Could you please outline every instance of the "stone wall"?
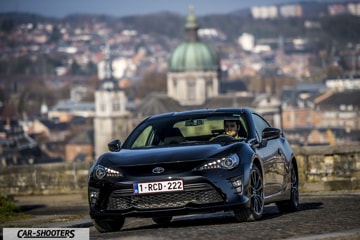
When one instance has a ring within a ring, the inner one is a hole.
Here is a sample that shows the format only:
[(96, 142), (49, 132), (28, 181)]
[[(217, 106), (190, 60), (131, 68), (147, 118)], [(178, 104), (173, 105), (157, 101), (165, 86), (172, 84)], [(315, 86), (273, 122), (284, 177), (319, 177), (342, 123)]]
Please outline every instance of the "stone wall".
[[(294, 148), (299, 168), (300, 188), (301, 192), (344, 190), (360, 190), (360, 145), (347, 145), (345, 146), (335, 146), (331, 147), (327, 146), (309, 147)], [(0, 194), (26, 195), (70, 193), (77, 191), (86, 192), (88, 171), (91, 166), (92, 162), (80, 162), (76, 163), (59, 163), (4, 167), (0, 168)]]
[(91, 166), (91, 162), (79, 162), (77, 163), (61, 163), (41, 164), (17, 166), (12, 166), (0, 168), (0, 193), (8, 195), (10, 194), (19, 195), (53, 194), (66, 193), (70, 193), (76, 191), (81, 191), (86, 190), (87, 184), (87, 179), (88, 171)]
[(340, 145), (338, 146), (319, 146), (295, 148), (294, 149), (299, 167), (300, 186), (304, 191), (321, 190), (351, 190), (360, 189), (360, 145)]

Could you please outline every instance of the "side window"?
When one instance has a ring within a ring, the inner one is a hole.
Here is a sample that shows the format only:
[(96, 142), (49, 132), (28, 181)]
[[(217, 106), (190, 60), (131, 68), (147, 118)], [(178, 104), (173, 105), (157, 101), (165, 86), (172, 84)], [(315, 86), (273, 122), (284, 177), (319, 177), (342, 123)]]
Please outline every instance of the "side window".
[(134, 148), (147, 146), (151, 144), (154, 137), (153, 131), (153, 127), (151, 126), (149, 126), (142, 131), (142, 132), (137, 138), (132, 145), (131, 148)]
[(253, 114), (252, 116), (253, 118), (256, 130), (256, 132), (258, 139), (261, 139), (262, 133), (262, 131), (266, 128), (271, 126), (263, 119), (263, 118), (256, 114)]

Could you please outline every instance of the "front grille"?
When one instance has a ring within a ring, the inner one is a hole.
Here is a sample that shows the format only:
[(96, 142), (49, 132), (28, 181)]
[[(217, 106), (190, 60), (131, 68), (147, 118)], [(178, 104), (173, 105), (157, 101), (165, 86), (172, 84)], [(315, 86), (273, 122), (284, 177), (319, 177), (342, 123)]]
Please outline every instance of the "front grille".
[(190, 203), (199, 204), (217, 203), (223, 201), (223, 198), (221, 196), (211, 185), (205, 183), (203, 184), (192, 184), (186, 185), (185, 190), (181, 192), (162, 193), (156, 194), (132, 195), (132, 190), (116, 190), (112, 192), (110, 196), (108, 201), (107, 210), (124, 210), (130, 208), (145, 209), (168, 208), (172, 208), (181, 207), (186, 205)]

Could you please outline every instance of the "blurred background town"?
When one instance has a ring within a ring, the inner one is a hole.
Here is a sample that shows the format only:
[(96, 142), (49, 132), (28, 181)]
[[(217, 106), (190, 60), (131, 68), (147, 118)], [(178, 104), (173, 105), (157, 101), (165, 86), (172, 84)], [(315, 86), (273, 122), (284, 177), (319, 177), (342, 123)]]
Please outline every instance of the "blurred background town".
[(293, 146), (359, 144), (360, 138), (360, 1), (325, 2), (301, 1), (297, 3), (256, 6), (232, 11), (226, 14), (197, 15), (197, 6), (190, 7), (187, 15), (167, 12), (121, 17), (91, 14), (75, 14), (57, 18), (22, 12), (0, 13), (0, 167), (16, 165), (58, 162), (91, 162), (106, 149), (107, 141), (117, 138), (123, 141), (136, 124), (148, 115), (165, 112), (201, 108), (236, 107), (249, 107), (261, 112), (275, 127), (281, 127)]

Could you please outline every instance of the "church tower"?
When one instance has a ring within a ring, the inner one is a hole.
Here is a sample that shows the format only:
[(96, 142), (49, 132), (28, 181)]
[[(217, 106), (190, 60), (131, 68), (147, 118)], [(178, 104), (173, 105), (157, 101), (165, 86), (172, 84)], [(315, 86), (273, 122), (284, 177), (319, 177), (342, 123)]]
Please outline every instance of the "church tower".
[(219, 70), (220, 66), (218, 57), (214, 50), (206, 44), (201, 41), (198, 36), (198, 27), (194, 13), (194, 8), (190, 6), (186, 26), (185, 24), (186, 40), (175, 48), (171, 54), (169, 62), (169, 71), (167, 75), (167, 95), (172, 98), (178, 101), (181, 105), (186, 106), (202, 105), (210, 98), (215, 97), (219, 95)]
[(126, 120), (128, 113), (126, 109), (126, 105), (128, 100), (124, 90), (119, 87), (118, 82), (113, 76), (112, 71), (112, 64), (109, 44), (107, 43), (105, 47), (105, 51), (104, 78), (100, 80), (99, 86), (95, 93), (95, 116), (94, 123), (95, 135), (95, 156), (97, 157), (108, 150), (107, 147), (107, 143), (115, 139), (119, 139), (124, 140), (124, 136), (127, 132), (127, 127)]

